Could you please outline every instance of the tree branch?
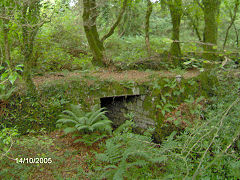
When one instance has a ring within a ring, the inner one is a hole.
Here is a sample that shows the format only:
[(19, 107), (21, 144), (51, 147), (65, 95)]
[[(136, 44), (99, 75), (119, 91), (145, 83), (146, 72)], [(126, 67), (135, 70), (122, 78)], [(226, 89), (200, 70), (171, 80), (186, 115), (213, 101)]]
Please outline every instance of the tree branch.
[(101, 40), (102, 42), (104, 41), (113, 34), (116, 28), (119, 24), (121, 20), (126, 9), (128, 0), (124, 0), (123, 5), (120, 12), (118, 17), (116, 21), (110, 29), (108, 33), (103, 36)]
[(227, 41), (229, 32), (232, 26), (233, 25), (237, 15), (237, 11), (239, 6), (239, 0), (235, 0), (235, 5), (234, 10), (232, 15), (232, 12), (230, 7), (228, 7), (229, 13), (231, 20), (231, 21), (227, 29), (223, 45), (223, 49), (224, 49)]
[(200, 0), (195, 0), (195, 1), (202, 10), (204, 10), (204, 9), (203, 5), (198, 1)]

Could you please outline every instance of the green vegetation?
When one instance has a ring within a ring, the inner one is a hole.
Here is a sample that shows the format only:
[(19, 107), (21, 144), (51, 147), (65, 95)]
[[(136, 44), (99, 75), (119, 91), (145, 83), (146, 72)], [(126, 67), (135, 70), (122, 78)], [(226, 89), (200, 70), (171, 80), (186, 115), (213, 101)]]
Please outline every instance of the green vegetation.
[[(108, 119), (105, 115), (105, 111), (103, 111), (103, 108), (97, 109), (96, 105), (91, 112), (86, 113), (82, 111), (80, 106), (76, 105), (71, 105), (71, 111), (69, 110), (65, 110), (62, 115), (59, 116), (62, 118), (57, 121), (58, 124), (64, 124), (67, 126), (64, 130), (65, 133), (70, 133), (79, 132), (83, 134), (82, 139), (78, 139), (74, 141), (75, 143), (81, 141), (92, 144), (94, 143), (105, 136), (103, 133), (107, 133), (111, 134), (112, 129), (111, 126), (112, 121), (108, 120)], [(79, 136), (79, 134), (74, 134), (74, 138), (75, 137)], [(98, 135), (98, 133), (101, 133), (101, 134)]]
[(239, 121), (240, 103), (240, 74), (239, 37), (240, 27), (239, 0), (137, 0), (133, 1), (127, 0), (115, 1), (83, 0), (0, 0), (0, 179), (137, 179), (240, 179), (240, 125)]

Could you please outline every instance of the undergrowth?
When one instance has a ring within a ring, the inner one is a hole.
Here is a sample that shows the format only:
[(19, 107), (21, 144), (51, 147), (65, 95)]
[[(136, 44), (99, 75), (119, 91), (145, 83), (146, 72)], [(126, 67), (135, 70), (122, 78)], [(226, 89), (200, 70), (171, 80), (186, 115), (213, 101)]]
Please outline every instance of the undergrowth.
[[(217, 96), (210, 97), (211, 104), (207, 106), (207, 118), (197, 123), (193, 126), (186, 127), (184, 131), (179, 134), (175, 131), (159, 145), (153, 143), (150, 136), (133, 134), (130, 128), (121, 131), (117, 130), (112, 137), (106, 141), (104, 152), (96, 155), (97, 159), (101, 162), (101, 166), (97, 169), (97, 173), (100, 173), (100, 177), (109, 179), (144, 178), (150, 179), (155, 178), (178, 179), (238, 179), (240, 175), (240, 143), (239, 139), (240, 135), (239, 114), (240, 110), (239, 86), (239, 82), (231, 76), (222, 76), (222, 70), (216, 74), (221, 85), (217, 87), (219, 92)], [(229, 87), (233, 90), (231, 94), (228, 92)]]

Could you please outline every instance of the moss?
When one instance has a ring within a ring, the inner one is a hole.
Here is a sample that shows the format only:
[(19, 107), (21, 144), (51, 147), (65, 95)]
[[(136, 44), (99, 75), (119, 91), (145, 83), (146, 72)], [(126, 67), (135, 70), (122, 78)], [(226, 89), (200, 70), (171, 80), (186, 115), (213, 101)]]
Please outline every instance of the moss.
[(155, 129), (155, 133), (154, 131), (153, 136), (154, 142), (158, 143), (162, 143), (163, 140), (170, 135), (171, 135), (171, 133), (175, 131), (179, 134), (183, 129), (176, 127), (174, 124), (170, 123), (165, 123), (163, 124), (158, 124)]
[(219, 84), (218, 80), (216, 75), (215, 75), (211, 72), (209, 71), (205, 71), (200, 74), (198, 78), (199, 80), (200, 91), (199, 91), (202, 96), (208, 97), (212, 97), (213, 95), (217, 95), (217, 91), (215, 89)]
[[(157, 124), (156, 129), (156, 133), (160, 136), (165, 137), (166, 131), (161, 128), (165, 127), (163, 123), (165, 118), (162, 114), (160, 109), (156, 107), (163, 102), (162, 96), (168, 93), (172, 96), (167, 97), (167, 103), (174, 105), (178, 105), (188, 98), (189, 94), (195, 98), (204, 95), (209, 95), (209, 92), (215, 92), (212, 90), (215, 83), (215, 80), (211, 77), (205, 76), (209, 74), (201, 74), (201, 76), (193, 79), (183, 79), (181, 83), (173, 89), (167, 86), (166, 86), (170, 81), (174, 81), (175, 77), (167, 81), (162, 78), (156, 79), (154, 81), (136, 84), (132, 82), (121, 82), (121, 83), (114, 81), (101, 81), (97, 79), (92, 80), (93, 82), (89, 83), (89, 79), (73, 79), (70, 81), (60, 81), (54, 84), (46, 84), (40, 88), (40, 99), (36, 100), (29, 94), (22, 94), (17, 97), (12, 97), (11, 104), (8, 108), (8, 113), (7, 117), (0, 117), (0, 122), (6, 121), (11, 126), (14, 124), (23, 127), (22, 132), (25, 132), (29, 129), (38, 129), (45, 126), (48, 129), (54, 129), (58, 114), (68, 107), (69, 104), (81, 104), (83, 109), (84, 110), (88, 111), (92, 105), (100, 104), (100, 98), (106, 96), (110, 96), (126, 94), (133, 94), (133, 88), (139, 88), (139, 92), (142, 94), (146, 94), (143, 104), (144, 111), (148, 112), (148, 117), (155, 120)], [(173, 95), (174, 91), (178, 92), (180, 88), (184, 88), (184, 92), (178, 95)], [(34, 119), (33, 121), (29, 121), (29, 119)]]

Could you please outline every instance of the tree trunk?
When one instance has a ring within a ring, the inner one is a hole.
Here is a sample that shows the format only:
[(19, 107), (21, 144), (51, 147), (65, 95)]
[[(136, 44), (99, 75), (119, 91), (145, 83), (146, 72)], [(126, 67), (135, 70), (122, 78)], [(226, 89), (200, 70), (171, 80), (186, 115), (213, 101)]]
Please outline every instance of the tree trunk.
[(171, 44), (170, 53), (174, 56), (179, 57), (177, 56), (181, 56), (181, 52), (179, 40), (180, 40), (180, 27), (182, 12), (182, 0), (171, 0), (168, 4), (170, 11), (172, 23), (172, 37), (173, 43)]
[(36, 87), (34, 83), (33, 84), (32, 75), (32, 64), (30, 52), (28, 54), (27, 52), (24, 56), (24, 65), (23, 78), (26, 84), (28, 90), (33, 93), (36, 93)]
[(36, 94), (37, 91), (32, 79), (32, 74), (33, 60), (32, 55), (33, 57), (33, 50), (35, 38), (39, 29), (43, 23), (39, 23), (40, 13), (40, 0), (29, 3), (32, 1), (27, 2), (23, 2), (22, 7), (22, 15), (21, 19), (22, 29), (22, 48), (21, 50), (24, 57), (24, 65), (23, 78), (26, 84), (28, 90), (33, 93)]
[(4, 55), (5, 59), (9, 61), (10, 64), (12, 64), (11, 60), (10, 49), (9, 40), (9, 36), (8, 38), (9, 30), (7, 26), (6, 28), (6, 24), (2, 25), (5, 27), (3, 27), (4, 41), (4, 52), (5, 50)]
[(204, 31), (203, 40), (205, 44), (203, 46), (205, 53), (205, 58), (208, 59), (214, 59), (216, 50), (217, 49), (213, 46), (217, 46), (218, 30), (218, 21), (219, 11), (221, 0), (205, 0), (201, 1), (203, 2), (204, 19), (205, 23)]
[(23, 78), (26, 84), (28, 90), (32, 92), (32, 93), (36, 93), (36, 87), (33, 82), (32, 77), (32, 63), (33, 45), (35, 35), (29, 32), (31, 31), (31, 30), (25, 26), (23, 28), (22, 26), (23, 40), (23, 44), (22, 51), (24, 58), (24, 65)]
[(91, 50), (93, 54), (93, 64), (99, 66), (104, 66), (104, 61), (103, 63), (104, 55), (104, 47), (102, 41), (100, 41), (99, 36), (96, 25), (96, 19), (98, 15), (97, 12), (96, 1), (94, 0), (83, 0), (83, 5), (84, 9), (83, 14), (83, 18), (84, 28), (87, 40)]
[(113, 34), (116, 28), (119, 24), (122, 18), (126, 8), (128, 0), (124, 0), (122, 8), (118, 17), (116, 21), (110, 29), (108, 33), (100, 40), (96, 24), (96, 20), (98, 16), (96, 1), (97, 0), (83, 0), (83, 8), (84, 8), (82, 17), (83, 17), (84, 28), (87, 40), (93, 55), (93, 59), (92, 61), (94, 65), (99, 66), (106, 66), (107, 64), (106, 60), (107, 60), (105, 53), (105, 49), (103, 45), (104, 40), (105, 40)]
[[(8, 60), (10, 64), (10, 66), (12, 65), (11, 58), (10, 50), (9, 37), (8, 38), (9, 33), (9, 29), (8, 24), (9, 26), (9, 20), (5, 19), (1, 20), (3, 21), (3, 25), (2, 27), (4, 39), (4, 56), (5, 60)], [(6, 16), (6, 11), (5, 7), (2, 7), (2, 12), (3, 16)]]
[(150, 24), (149, 22), (153, 7), (152, 8), (152, 4), (151, 0), (148, 0), (147, 4), (147, 8), (145, 20), (145, 41), (147, 49), (149, 55), (151, 55), (151, 52), (149, 38), (149, 24)]

